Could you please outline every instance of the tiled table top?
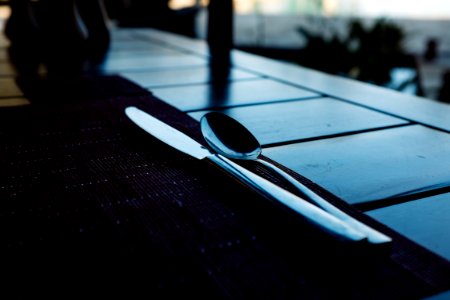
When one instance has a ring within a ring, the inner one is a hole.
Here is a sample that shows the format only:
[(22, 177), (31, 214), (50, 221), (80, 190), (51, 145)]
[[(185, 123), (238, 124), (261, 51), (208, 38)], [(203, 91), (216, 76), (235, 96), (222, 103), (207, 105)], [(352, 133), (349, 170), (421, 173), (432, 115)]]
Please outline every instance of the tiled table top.
[[(294, 144), (266, 149), (267, 155), (307, 177), (348, 202), (354, 204), (376, 201), (383, 201), (383, 199), (408, 195), (445, 187), (450, 181), (450, 174), (447, 167), (443, 162), (447, 160), (450, 149), (450, 134), (428, 128), (421, 125), (408, 125), (400, 127), (307, 142)], [(296, 159), (291, 158), (295, 155)]]
[(258, 104), (318, 97), (319, 95), (313, 92), (298, 88), (269, 79), (256, 79), (252, 80), (241, 80), (229, 82), (225, 89), (217, 89), (214, 85), (208, 84), (191, 85), (165, 88), (163, 87), (151, 89), (155, 95), (181, 110), (186, 111), (200, 110), (223, 107), (233, 107), (247, 105)]
[(387, 225), (404, 235), (409, 237), (419, 244), (426, 245), (429, 249), (446, 258), (450, 257), (450, 244), (448, 241), (448, 227), (441, 225), (447, 223), (450, 212), (450, 193), (443, 194), (416, 200), (368, 212), (370, 216)]
[[(198, 119), (208, 110), (219, 110), (239, 120), (253, 131), (263, 145), (265, 155), (306, 177), (347, 202), (367, 210), (367, 214), (450, 261), (450, 230), (443, 230), (450, 227), (449, 207), (450, 173), (450, 106), (361, 83), (328, 75), (315, 71), (255, 56), (237, 51), (233, 51), (233, 65), (226, 84), (218, 88), (213, 84), (208, 67), (207, 47), (204, 42), (148, 29), (118, 29), (113, 32), (113, 42), (110, 54), (104, 68), (105, 73), (119, 74), (150, 90), (159, 98)], [(3, 46), (0, 50), (0, 106), (23, 105), (28, 103), (14, 82), (15, 71), (8, 62)]]
[[(282, 143), (289, 143), (321, 138), (365, 130), (372, 130), (381, 128), (408, 124), (407, 121), (383, 114), (361, 107), (353, 105), (330, 98), (313, 98), (309, 99), (281, 102), (275, 102), (264, 104), (230, 108), (221, 111), (243, 123), (247, 128), (253, 132), (261, 144), (267, 147)], [(199, 120), (207, 111), (192, 112), (190, 115)]]

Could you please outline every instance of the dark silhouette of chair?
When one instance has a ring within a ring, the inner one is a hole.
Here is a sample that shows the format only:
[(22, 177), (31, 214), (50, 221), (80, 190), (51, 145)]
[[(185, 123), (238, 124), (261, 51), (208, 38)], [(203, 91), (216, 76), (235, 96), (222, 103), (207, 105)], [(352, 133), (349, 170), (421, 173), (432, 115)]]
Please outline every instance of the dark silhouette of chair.
[[(5, 26), (5, 34), (11, 42), (9, 50), (11, 60), (16, 66), (20, 75), (28, 77), (37, 76), (37, 69), (40, 64), (45, 64), (48, 76), (71, 76), (80, 73), (87, 61), (94, 66), (100, 64), (104, 58), (109, 48), (110, 37), (102, 0), (42, 0), (38, 1), (24, 0), (10, 0), (9, 4), (11, 8), (11, 14)], [(80, 28), (80, 23), (84, 23), (84, 29)]]

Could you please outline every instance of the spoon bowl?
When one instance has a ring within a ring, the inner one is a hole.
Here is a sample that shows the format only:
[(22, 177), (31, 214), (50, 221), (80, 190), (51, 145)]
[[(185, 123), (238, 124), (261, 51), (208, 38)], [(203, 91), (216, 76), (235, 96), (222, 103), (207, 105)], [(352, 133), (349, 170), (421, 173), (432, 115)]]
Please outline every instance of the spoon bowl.
[(216, 112), (211, 112), (203, 116), (200, 123), (203, 136), (210, 147), (215, 151), (229, 158), (235, 159), (252, 160), (256, 160), (262, 152), (262, 148), (258, 141), (250, 131), (240, 123), (234, 119), (224, 114)]
[(383, 244), (391, 242), (391, 238), (355, 219), (331, 204), (309, 188), (278, 167), (258, 157), (262, 154), (262, 147), (254, 135), (243, 125), (236, 120), (223, 113), (211, 112), (204, 115), (200, 121), (201, 131), (206, 141), (211, 148), (218, 153), (228, 158), (242, 160), (253, 160), (263, 165), (272, 170), (284, 178), (300, 191), (306, 197), (324, 210), (338, 218), (367, 236), (369, 242), (376, 244)]

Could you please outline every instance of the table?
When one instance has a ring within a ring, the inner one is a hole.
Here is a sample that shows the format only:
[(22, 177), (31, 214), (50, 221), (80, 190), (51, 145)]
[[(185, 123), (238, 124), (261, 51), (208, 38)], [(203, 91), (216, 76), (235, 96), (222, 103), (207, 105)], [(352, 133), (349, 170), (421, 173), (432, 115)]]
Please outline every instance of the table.
[[(310, 70), (235, 51), (233, 55), (235, 67), (230, 73), (230, 83), (222, 97), (217, 97), (209, 80), (206, 62), (196, 60), (208, 52), (202, 42), (182, 38), (153, 31), (135, 31), (136, 37), (159, 45), (163, 40), (170, 46), (197, 54), (171, 60), (182, 63), (190, 57), (190, 68), (172, 68), (160, 70), (154, 66), (133, 71), (115, 66), (113, 62), (105, 67), (109, 71), (116, 71), (133, 81), (152, 90), (157, 96), (199, 120), (203, 114), (213, 108), (221, 111), (239, 120), (253, 132), (264, 146), (264, 153), (269, 157), (300, 173), (349, 202), (373, 210), (370, 205), (378, 209), (373, 215), (389, 223), (383, 216), (384, 207), (420, 199), (438, 194), (442, 199), (448, 199), (448, 183), (450, 179), (446, 161), (450, 149), (449, 122), (450, 106), (437, 102), (399, 93), (362, 83), (326, 75)], [(448, 252), (450, 244), (444, 242), (435, 248)], [(450, 204), (443, 200), (441, 209), (448, 208)], [(412, 225), (416, 219), (412, 218), (408, 221)], [(440, 226), (441, 230), (445, 231), (446, 226)], [(443, 257), (450, 259), (448, 254)]]
[[(233, 66), (229, 73), (225, 84), (214, 82), (208, 67), (208, 49), (204, 42), (150, 29), (114, 29), (112, 46), (107, 60), (102, 69), (104, 75), (118, 74), (151, 91), (155, 96), (196, 120), (208, 111), (217, 110), (232, 116), (248, 127), (263, 144), (265, 156), (296, 173), (299, 179), (310, 180), (316, 188), (336, 198), (345, 207), (363, 212), (367, 221), (400, 234), (398, 238), (412, 244), (418, 257), (427, 257), (427, 261), (417, 262), (419, 271), (405, 269), (423, 282), (428, 284), (428, 288), (419, 287), (415, 295), (421, 297), (444, 292), (441, 297), (448, 296), (450, 285), (449, 267), (450, 253), (449, 213), (450, 209), (450, 134), (450, 106), (350, 80), (327, 75), (319, 72), (237, 51), (232, 52)], [(0, 107), (28, 106), (31, 102), (18, 87), (14, 79), (16, 74), (6, 55), (7, 40), (1, 38), (0, 45)], [(255, 279), (255, 283), (286, 285), (284, 289), (273, 289), (269, 298), (289, 298), (292, 288), (306, 283), (292, 281), (295, 276), (290, 276), (292, 271), (277, 269), (278, 274), (283, 274), (287, 278)], [(224, 280), (213, 284), (227, 287), (227, 280), (240, 273), (235, 271), (212, 278)], [(245, 298), (245, 292), (229, 290), (229, 297)], [(349, 294), (334, 286), (333, 293), (340, 290), (342, 295), (357, 298), (362, 294)], [(270, 272), (270, 266), (257, 265), (258, 272)], [(405, 257), (396, 253), (395, 261), (400, 264)], [(278, 252), (279, 257), (272, 257), (272, 263), (282, 259), (283, 254)], [(244, 241), (233, 240), (228, 247), (232, 247)], [(235, 267), (244, 274), (256, 272)], [(250, 284), (248, 295), (257, 295)], [(233, 218), (231, 209), (223, 218)], [(302, 295), (314, 298), (310, 291)], [(163, 218), (150, 213), (147, 217)], [(269, 253), (257, 252), (262, 258)], [(315, 295), (331, 296), (326, 292)], [(219, 242), (218, 248), (227, 247)], [(186, 262), (185, 268), (190, 268), (190, 263)], [(253, 280), (247, 278), (246, 285)]]

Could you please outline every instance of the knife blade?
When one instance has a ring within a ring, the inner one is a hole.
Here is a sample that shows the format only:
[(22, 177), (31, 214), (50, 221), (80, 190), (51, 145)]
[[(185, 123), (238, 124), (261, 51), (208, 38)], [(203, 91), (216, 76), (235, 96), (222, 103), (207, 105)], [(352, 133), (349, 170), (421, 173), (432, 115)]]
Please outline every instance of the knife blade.
[(282, 188), (226, 158), (218, 154), (212, 153), (208, 149), (185, 134), (141, 110), (136, 107), (130, 106), (125, 109), (125, 113), (129, 119), (145, 131), (161, 141), (174, 148), (199, 160), (207, 159), (209, 160), (254, 190), (270, 200), (276, 201), (293, 210), (309, 222), (342, 240), (349, 241), (361, 241), (366, 239), (366, 235), (357, 230), (330, 214)]

